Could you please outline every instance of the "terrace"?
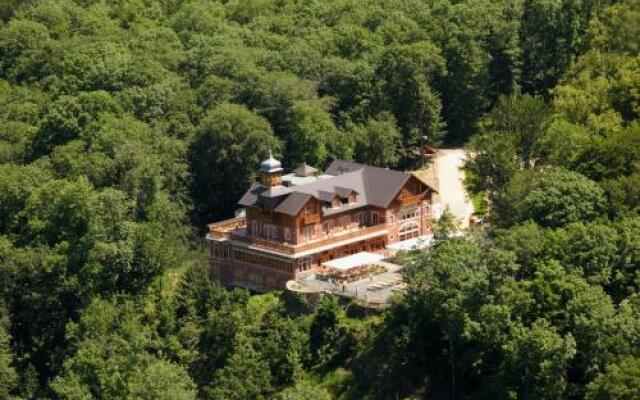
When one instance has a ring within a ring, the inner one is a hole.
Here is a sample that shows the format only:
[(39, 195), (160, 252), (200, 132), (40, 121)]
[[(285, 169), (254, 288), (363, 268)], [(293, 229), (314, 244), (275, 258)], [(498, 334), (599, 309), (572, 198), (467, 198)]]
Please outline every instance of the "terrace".
[(233, 218), (214, 223), (208, 225), (209, 231), (207, 235), (207, 239), (221, 239), (230, 238), (232, 232), (246, 227), (246, 217), (237, 217)]
[(287, 289), (293, 292), (304, 294), (327, 293), (351, 299), (357, 303), (370, 308), (383, 308), (388, 306), (391, 299), (394, 294), (400, 294), (406, 290), (406, 285), (403, 281), (401, 270), (402, 266), (385, 261), (378, 261), (374, 264), (384, 268), (384, 272), (371, 274), (354, 281), (347, 280), (337, 281), (328, 281), (318, 274), (311, 274), (301, 279), (292, 280), (287, 283)]

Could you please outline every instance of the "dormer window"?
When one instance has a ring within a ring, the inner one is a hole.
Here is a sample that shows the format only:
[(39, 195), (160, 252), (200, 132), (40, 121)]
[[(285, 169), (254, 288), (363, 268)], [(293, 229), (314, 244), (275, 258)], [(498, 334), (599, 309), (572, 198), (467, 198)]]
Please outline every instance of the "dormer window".
[(352, 204), (356, 202), (356, 198), (357, 192), (351, 188), (341, 187), (335, 187), (335, 192), (340, 198), (342, 204)]

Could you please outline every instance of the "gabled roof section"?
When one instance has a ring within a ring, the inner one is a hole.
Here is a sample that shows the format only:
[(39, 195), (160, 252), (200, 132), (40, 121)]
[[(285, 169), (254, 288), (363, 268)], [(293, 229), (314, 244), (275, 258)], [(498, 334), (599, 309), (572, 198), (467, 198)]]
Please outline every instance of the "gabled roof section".
[(310, 194), (298, 192), (293, 192), (287, 196), (274, 210), (276, 212), (294, 216), (298, 214), (304, 206), (312, 197)]
[(338, 177), (349, 175), (358, 172), (362, 173), (364, 192), (368, 204), (383, 208), (387, 207), (410, 178), (411, 174), (404, 172), (362, 164), (341, 160), (336, 160), (327, 168), (326, 173)]
[(411, 177), (409, 173), (368, 166), (362, 170), (365, 182), (365, 186), (367, 191), (367, 197), (369, 204), (383, 208), (387, 207)]

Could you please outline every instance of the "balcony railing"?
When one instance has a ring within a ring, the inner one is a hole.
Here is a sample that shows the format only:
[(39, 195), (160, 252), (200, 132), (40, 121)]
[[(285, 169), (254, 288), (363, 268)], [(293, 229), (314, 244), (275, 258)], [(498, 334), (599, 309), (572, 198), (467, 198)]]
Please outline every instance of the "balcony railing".
[(236, 240), (256, 246), (289, 254), (295, 254), (301, 252), (355, 238), (377, 232), (381, 232), (385, 230), (385, 224), (379, 224), (375, 226), (355, 228), (347, 232), (339, 233), (326, 237), (312, 240), (297, 245), (279, 242), (262, 238), (255, 238), (247, 235), (246, 229), (239, 229), (231, 232), (231, 237)]
[(386, 224), (372, 225), (374, 226), (354, 228), (351, 230), (343, 233), (339, 233), (325, 237), (326, 238), (317, 239), (305, 242), (296, 246), (296, 252), (300, 252), (312, 249), (317, 247), (324, 246), (350, 239), (355, 238), (377, 232), (383, 232), (386, 228)]
[(232, 232), (231, 237), (235, 240), (241, 241), (249, 244), (270, 249), (275, 250), (289, 254), (293, 254), (295, 249), (293, 245), (271, 240), (261, 238), (257, 238), (248, 236), (246, 230), (242, 229), (243, 230), (237, 230)]
[(237, 217), (235, 218), (229, 219), (214, 223), (208, 225), (209, 231), (209, 236), (215, 239), (222, 238), (229, 238), (232, 232), (235, 230), (243, 228), (246, 226), (246, 217)]

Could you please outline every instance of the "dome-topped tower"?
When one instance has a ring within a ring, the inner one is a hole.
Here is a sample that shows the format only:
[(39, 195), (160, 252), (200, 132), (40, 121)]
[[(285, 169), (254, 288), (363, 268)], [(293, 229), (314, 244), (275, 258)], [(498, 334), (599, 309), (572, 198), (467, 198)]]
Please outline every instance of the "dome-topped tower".
[(260, 167), (260, 172), (265, 173), (279, 172), (283, 171), (281, 162), (273, 157), (271, 150), (269, 150), (269, 158), (261, 162)]
[(271, 187), (281, 185), (282, 183), (282, 172), (283, 170), (281, 162), (273, 157), (271, 150), (269, 152), (269, 158), (261, 162), (259, 170), (260, 170), (262, 183), (265, 186)]

